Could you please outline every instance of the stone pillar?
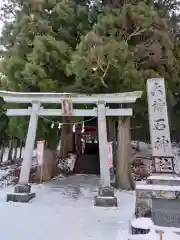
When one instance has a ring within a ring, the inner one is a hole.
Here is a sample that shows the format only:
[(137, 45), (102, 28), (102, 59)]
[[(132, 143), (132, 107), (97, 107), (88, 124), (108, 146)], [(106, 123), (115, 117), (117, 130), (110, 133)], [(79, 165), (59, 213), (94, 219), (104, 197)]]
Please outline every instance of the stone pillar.
[(27, 183), (29, 183), (29, 176), (32, 163), (32, 159), (35, 141), (38, 121), (38, 112), (40, 108), (40, 103), (38, 102), (33, 102), (32, 105), (32, 110), (30, 118), (28, 130), (25, 147), (23, 160), (22, 163), (19, 181), (19, 183), (15, 188), (15, 194), (8, 194), (7, 197), (7, 201), (22, 202), (27, 202), (31, 199), (35, 197), (35, 193), (31, 193), (31, 186)]
[(36, 134), (38, 119), (38, 112), (40, 107), (40, 103), (33, 103), (32, 106), (32, 112), (30, 118), (28, 130), (25, 146), (24, 155), (21, 170), (19, 181), (19, 184), (24, 184), (22, 185), (28, 184), (29, 180), (29, 176), (32, 163), (32, 159), (34, 147), (35, 142)]
[(100, 168), (100, 175), (101, 185), (99, 191), (99, 193), (97, 197), (95, 197), (95, 206), (117, 206), (117, 199), (114, 195), (114, 190), (110, 185), (110, 174), (108, 156), (108, 148), (107, 135), (106, 116), (106, 111), (105, 102), (103, 101), (99, 101), (97, 105), (98, 115), (98, 128), (99, 144), (99, 148)]
[(174, 162), (173, 158), (174, 158), (172, 150), (171, 139), (170, 135), (168, 115), (166, 97), (166, 93), (165, 82), (163, 78), (151, 78), (153, 79), (148, 79), (147, 84), (148, 107), (149, 117), (150, 132), (152, 149), (152, 155), (154, 162), (155, 168), (155, 172), (158, 173), (174, 173)]
[(98, 102), (98, 128), (99, 144), (99, 148), (100, 166), (100, 172), (101, 186), (104, 187), (110, 187), (110, 176), (109, 171), (108, 152), (108, 148), (107, 135), (106, 116), (105, 104), (104, 102), (100, 102), (99, 104)]

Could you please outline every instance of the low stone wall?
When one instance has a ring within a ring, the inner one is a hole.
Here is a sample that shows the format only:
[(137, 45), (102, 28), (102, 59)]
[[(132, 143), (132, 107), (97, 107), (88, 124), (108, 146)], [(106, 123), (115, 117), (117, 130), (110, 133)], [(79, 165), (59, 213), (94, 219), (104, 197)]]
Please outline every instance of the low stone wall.
[(146, 182), (147, 184), (158, 185), (176, 186), (180, 186), (180, 177), (172, 176), (151, 176), (149, 177), (148, 177)]
[(172, 227), (180, 228), (180, 186), (175, 186), (155, 185), (137, 185), (136, 188), (136, 206), (135, 213), (137, 218), (142, 217), (151, 217), (155, 224), (159, 226)]

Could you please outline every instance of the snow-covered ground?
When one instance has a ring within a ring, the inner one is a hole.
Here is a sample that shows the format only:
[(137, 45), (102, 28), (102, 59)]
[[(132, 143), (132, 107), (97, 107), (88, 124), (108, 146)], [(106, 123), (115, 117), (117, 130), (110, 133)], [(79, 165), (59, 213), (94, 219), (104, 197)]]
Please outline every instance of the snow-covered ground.
[(97, 191), (99, 184), (99, 180), (97, 176), (78, 175), (65, 178), (60, 178), (45, 184), (33, 186), (33, 188), (37, 195), (37, 197), (29, 203), (6, 203), (5, 201), (7, 192), (13, 191), (13, 188), (0, 189), (0, 213), (1, 217), (0, 226), (0, 238), (3, 240), (48, 240), (52, 239), (71, 240), (124, 240), (123, 236), (128, 233), (130, 220), (132, 219), (135, 205), (135, 196), (133, 192), (117, 191), (116, 194), (119, 204), (118, 208), (109, 208), (93, 207), (93, 196), (97, 195)]

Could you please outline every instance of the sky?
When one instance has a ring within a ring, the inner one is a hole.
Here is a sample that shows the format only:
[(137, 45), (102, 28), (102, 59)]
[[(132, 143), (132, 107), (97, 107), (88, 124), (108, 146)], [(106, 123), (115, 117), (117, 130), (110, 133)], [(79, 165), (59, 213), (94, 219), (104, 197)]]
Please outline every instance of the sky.
[[(8, 0), (0, 0), (0, 10), (2, 6), (6, 3), (7, 3)], [(3, 25), (3, 23), (0, 19), (0, 36), (2, 31)]]
[[(3, 24), (3, 23), (0, 19), (0, 35), (2, 30)], [(0, 8), (3, 6), (4, 2), (3, 0), (0, 0)]]
[(3, 25), (1, 21), (0, 22), (0, 35), (2, 30)]

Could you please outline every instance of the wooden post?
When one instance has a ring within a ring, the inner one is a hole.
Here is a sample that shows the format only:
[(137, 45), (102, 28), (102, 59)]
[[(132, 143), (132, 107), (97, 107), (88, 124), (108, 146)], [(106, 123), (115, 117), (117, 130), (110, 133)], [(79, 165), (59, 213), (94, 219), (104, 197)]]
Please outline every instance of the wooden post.
[(116, 186), (117, 188), (126, 189), (134, 189), (134, 181), (131, 172), (131, 162), (133, 158), (132, 153), (131, 139), (130, 132), (130, 118), (128, 117), (123, 117), (125, 118), (119, 117), (118, 124), (118, 149), (117, 153), (116, 170)]

